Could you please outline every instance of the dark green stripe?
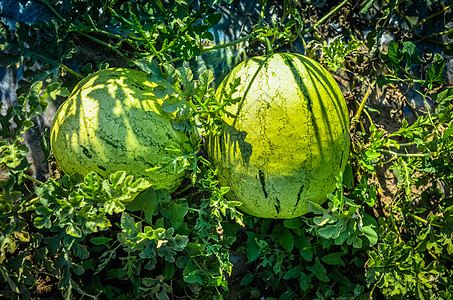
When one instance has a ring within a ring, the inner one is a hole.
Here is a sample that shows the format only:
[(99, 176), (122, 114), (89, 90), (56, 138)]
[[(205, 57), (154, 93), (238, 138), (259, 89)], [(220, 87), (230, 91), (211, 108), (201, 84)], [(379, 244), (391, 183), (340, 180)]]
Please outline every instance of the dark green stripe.
[(259, 178), (265, 198), (269, 197), (268, 196), (265, 186), (265, 181), (264, 172), (261, 170), (259, 170)]
[(303, 191), (304, 187), (304, 185), (301, 185), (297, 195), (297, 200), (295, 206), (297, 207), (299, 203), (302, 191)]
[(275, 208), (278, 216), (278, 213), (279, 215), (281, 209), (281, 205), (280, 201), (276, 196), (275, 200), (276, 198)]
[(307, 109), (311, 114), (312, 112), (312, 107), (313, 103), (303, 79), (300, 74), (299, 71), (293, 62), (294, 58), (293, 55), (282, 53), (281, 55), (284, 61), (285, 65), (287, 65), (291, 71), (296, 82), (299, 88), (302, 92), (304, 96), (307, 101)]
[[(322, 105), (321, 97), (318, 92), (318, 99), (310, 99), (309, 93), (307, 87), (303, 81), (298, 69), (295, 68), (293, 61), (298, 60), (304, 67), (304, 75), (308, 77), (304, 80), (310, 80), (315, 83), (316, 77), (311, 70), (308, 69), (308, 61), (303, 56), (299, 55), (289, 54), (285, 54), (288, 61), (292, 65), (295, 70), (293, 72), (295, 79), (299, 85), (300, 88), (307, 99), (306, 101), (308, 102), (307, 106), (311, 120), (311, 126), (308, 127), (310, 132), (312, 127), (313, 131), (309, 133), (310, 137), (310, 140), (314, 138), (316, 141), (316, 146), (319, 150), (322, 156), (323, 154), (323, 149), (321, 140), (321, 136), (319, 134), (319, 128), (318, 124), (319, 120), (315, 119), (313, 115), (313, 105)], [(323, 118), (326, 122), (328, 120), (327, 115), (324, 115)], [(309, 147), (315, 147), (314, 143), (310, 142), (312, 145)], [(316, 88), (316, 83), (312, 85)], [(317, 100), (315, 104), (313, 100)]]
[(92, 157), (91, 153), (90, 152), (86, 147), (82, 146), (80, 146), (82, 149), (83, 154), (88, 158), (91, 159)]
[(315, 77), (322, 78), (317, 83), (323, 84), (324, 88), (330, 96), (329, 98), (334, 102), (334, 106), (336, 110), (337, 116), (338, 114), (343, 128), (349, 128), (349, 117), (345, 116), (342, 110), (342, 105), (341, 101), (337, 95), (336, 90), (329, 79), (324, 73), (323, 71), (319, 69), (321, 67), (319, 65), (315, 65), (312, 61), (301, 55), (297, 54), (292, 54), (293, 59), (297, 59), (303, 64), (307, 66), (311, 67), (312, 71), (306, 68), (307, 72), (311, 73)]

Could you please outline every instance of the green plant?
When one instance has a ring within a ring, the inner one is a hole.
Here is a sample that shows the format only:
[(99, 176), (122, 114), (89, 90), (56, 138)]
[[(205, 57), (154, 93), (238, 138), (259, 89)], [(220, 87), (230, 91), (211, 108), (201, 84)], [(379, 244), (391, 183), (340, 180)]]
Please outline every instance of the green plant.
[[(452, 299), (453, 226), (452, 173), (453, 133), (452, 129), (453, 89), (445, 82), (446, 58), (439, 52), (451, 53), (450, 30), (444, 25), (451, 15), (448, 1), (388, 1), (380, 8), (369, 0), (354, 6), (351, 1), (331, 1), (322, 8), (315, 7), (313, 1), (284, 1), (280, 8), (278, 2), (260, 1), (257, 18), (253, 14), (246, 20), (256, 25), (238, 39), (221, 44), (214, 44), (212, 27), (222, 17), (216, 10), (221, 1), (176, 1), (40, 1), (42, 11), (48, 10), (40, 22), (17, 21), (11, 28), (5, 16), (0, 23), (0, 65), (24, 71), (17, 90), (18, 101), (7, 107), (2, 102), (0, 125), (0, 297), (8, 299), (54, 298), (161, 299), (225, 299), (235, 295), (247, 299)], [(222, 103), (215, 95), (215, 88), (225, 70), (206, 70), (198, 63), (200, 58), (213, 58), (235, 64), (249, 54), (263, 54), (264, 44), (268, 53), (305, 48), (306, 54), (316, 58), (315, 47), (329, 38), (335, 41), (322, 49), (327, 53), (319, 61), (331, 70), (342, 69), (334, 75), (344, 84), (351, 118), (351, 146), (347, 168), (336, 180), (337, 188), (323, 205), (310, 204), (308, 213), (302, 217), (285, 220), (264, 219), (241, 214), (239, 203), (225, 198), (230, 188), (219, 183), (218, 174), (203, 149), (204, 135), (222, 135), (223, 118), (235, 116), (227, 109), (241, 99), (234, 96), (242, 81), (236, 80), (226, 87)], [(65, 175), (57, 168), (49, 146), (48, 132), (42, 132), (41, 151), (51, 171), (49, 178), (36, 179), (24, 138), (39, 127), (41, 115), (48, 112), (48, 105), (66, 98), (77, 82), (94, 71), (110, 66), (142, 69), (168, 96), (162, 108), (176, 117), (172, 127), (191, 134), (188, 149), (168, 148), (166, 158), (151, 171), (164, 172), (168, 169), (187, 174), (177, 191), (153, 190), (145, 179), (128, 176), (121, 171), (105, 178), (96, 173)], [(386, 99), (393, 107), (388, 110), (370, 100), (376, 87), (398, 96)], [(409, 89), (424, 102), (417, 106), (400, 96)], [(384, 49), (379, 41), (391, 29), (396, 39)], [(355, 25), (365, 21), (371, 30), (365, 40)], [(244, 48), (239, 57), (224, 57), (234, 45)], [(332, 32), (329, 24), (338, 24), (344, 30)], [(408, 27), (395, 27), (395, 19)], [(393, 126), (382, 126), (390, 117)]]

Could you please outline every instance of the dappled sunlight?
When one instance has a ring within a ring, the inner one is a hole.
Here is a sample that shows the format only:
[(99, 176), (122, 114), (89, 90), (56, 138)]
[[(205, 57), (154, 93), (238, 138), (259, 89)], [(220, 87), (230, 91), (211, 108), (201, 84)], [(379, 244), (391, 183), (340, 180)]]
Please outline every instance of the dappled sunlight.
[(169, 96), (165, 93), (159, 92), (159, 98), (153, 92), (158, 85), (147, 80), (147, 73), (128, 69), (109, 69), (92, 74), (89, 79), (84, 79), (78, 87), (57, 113), (57, 120), (52, 131), (52, 139), (54, 143), (54, 155), (62, 168), (66, 173), (78, 172), (84, 174), (94, 171), (106, 175), (117, 171), (126, 170), (133, 175), (147, 178), (157, 187), (163, 187), (173, 189), (179, 185), (181, 175), (165, 173), (150, 173), (145, 170), (158, 166), (166, 152), (166, 147), (181, 147), (186, 138), (184, 133), (174, 130), (170, 121), (171, 115), (162, 110), (162, 104)]
[[(298, 55), (293, 55), (295, 59), (301, 62), (295, 66), (291, 66), (295, 78), (304, 77), (296, 81), (302, 83), (300, 86), (310, 104), (311, 108), (309, 116), (313, 129), (310, 138), (314, 138), (317, 141), (311, 146), (317, 145), (316, 148), (312, 148), (312, 167), (320, 166), (322, 169), (326, 162), (326, 157), (330, 157), (331, 163), (337, 163), (342, 164), (344, 151), (348, 150), (343, 146), (349, 143), (349, 133), (348, 135), (349, 122), (347, 118), (347, 113), (346, 104), (340, 91), (333, 79), (327, 71), (321, 68), (305, 57)], [(315, 155), (319, 152), (319, 156)], [(287, 60), (291, 63), (291, 60)], [(334, 150), (339, 149), (339, 151)]]
[(220, 99), (229, 92), (229, 82), (240, 76), (241, 83), (233, 97), (242, 97), (238, 103), (227, 108), (235, 117), (224, 117), (225, 124), (222, 135), (214, 137), (209, 146), (214, 161), (219, 168), (219, 174), (222, 184), (230, 186), (232, 190), (230, 197), (242, 201), (242, 211), (261, 217), (284, 218), (307, 213), (306, 201), (325, 202), (327, 194), (334, 190), (337, 177), (346, 164), (349, 147), (347, 108), (342, 95), (333, 78), (322, 67), (299, 55), (281, 53), (252, 58), (239, 66), (228, 75), (217, 92)]

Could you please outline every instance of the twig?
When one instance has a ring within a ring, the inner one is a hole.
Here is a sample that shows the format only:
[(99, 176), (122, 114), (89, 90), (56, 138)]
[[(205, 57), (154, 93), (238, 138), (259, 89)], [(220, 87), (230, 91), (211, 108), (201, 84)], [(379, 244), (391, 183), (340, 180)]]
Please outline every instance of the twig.
[(439, 228), (443, 228), (445, 227), (434, 223), (430, 223), (426, 220), (412, 213), (408, 213), (407, 216), (413, 217), (413, 218), (418, 220), (424, 223), (425, 224), (432, 226), (438, 227)]
[(373, 286), (369, 294), (369, 299), (372, 300), (373, 300), (373, 295), (374, 291), (378, 284), (382, 279), (384, 275), (385, 274), (381, 274), (378, 281), (377, 279)]
[(451, 5), (444, 7), (442, 10), (435, 13), (429, 16), (424, 19), (423, 19), (413, 26), (409, 31), (409, 33), (411, 33), (415, 31), (415, 29), (419, 27), (431, 19), (445, 12), (449, 9), (452, 8), (452, 5)]
[(44, 182), (41, 181), (25, 173), (23, 173), (23, 177), (41, 186), (44, 185)]
[(414, 33), (414, 37), (416, 37), (420, 39), (413, 42), (416, 43), (418, 43), (425, 40), (431, 43), (442, 46), (448, 46), (453, 45), (453, 43), (451, 42), (444, 42), (437, 40), (431, 37), (435, 36), (433, 35), (425, 36), (418, 34)]
[(335, 13), (345, 5), (350, 0), (345, 0), (342, 2), (327, 14), (323, 17), (316, 23), (311, 27), (301, 32), (301, 35), (304, 35), (303, 34), (315, 31), (318, 26), (320, 25)]
[(391, 147), (406, 147), (414, 145), (416, 145), (416, 143), (414, 142), (409, 142), (407, 143), (400, 143), (397, 145), (393, 144), (389, 146)]
[[(262, 28), (258, 28), (247, 35), (243, 37), (228, 43), (221, 44), (208, 47), (201, 48), (200, 51), (203, 52), (207, 52), (213, 50), (219, 49), (226, 48), (233, 46), (247, 40), (252, 37), (259, 33), (259, 32), (264, 30)], [(182, 56), (169, 61), (166, 62), (169, 63), (174, 63), (183, 60)]]
[(366, 102), (368, 98), (371, 93), (372, 89), (374, 86), (376, 82), (377, 81), (373, 81), (373, 82), (369, 87), (357, 111), (355, 116), (353, 117), (351, 121), (351, 125), (350, 130), (352, 130), (355, 126), (360, 117), (361, 114), (364, 108)]
[(385, 153), (390, 154), (394, 156), (405, 157), (429, 157), (434, 155), (434, 154), (430, 152), (426, 153), (399, 153), (389, 150), (381, 149), (378, 151)]
[(247, 40), (248, 39), (252, 37), (261, 31), (263, 31), (262, 27), (258, 29), (253, 31), (249, 34), (243, 37), (228, 43), (221, 44), (208, 47), (205, 47), (201, 49), (201, 52), (205, 52), (217, 49), (227, 48), (228, 47), (233, 46)]
[(269, 54), (273, 54), (274, 52), (274, 50), (273, 50), (271, 41), (266, 37), (264, 37), (264, 39), (266, 46), (266, 52), (269, 56)]
[(48, 9), (52, 11), (52, 12), (62, 23), (66, 23), (66, 19), (65, 19), (54, 9), (52, 5), (45, 0), (39, 0), (41, 3), (45, 5)]
[(431, 42), (434, 40), (438, 42), (437, 44), (444, 45), (449, 45), (452, 43), (446, 43), (438, 41), (432, 38), (438, 37), (444, 35), (450, 35), (452, 32), (453, 34), (453, 28), (450, 29), (442, 32), (434, 33), (427, 35), (423, 36), (419, 34), (413, 34), (420, 39), (414, 42), (418, 43), (426, 40)]
[(83, 32), (79, 31), (78, 34), (94, 41), (110, 49), (115, 52), (122, 57), (123, 57), (123, 55), (120, 51), (110, 44), (103, 41), (94, 37)]

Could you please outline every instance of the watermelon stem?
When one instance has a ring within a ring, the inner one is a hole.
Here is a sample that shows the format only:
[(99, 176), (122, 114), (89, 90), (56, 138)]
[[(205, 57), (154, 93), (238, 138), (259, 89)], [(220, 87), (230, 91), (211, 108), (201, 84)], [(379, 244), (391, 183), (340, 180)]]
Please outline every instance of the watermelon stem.
[(301, 32), (301, 36), (302, 36), (307, 33), (310, 33), (316, 30), (318, 26), (325, 22), (328, 18), (329, 18), (346, 4), (350, 0), (345, 0), (342, 2), (327, 14), (323, 17), (316, 23), (311, 27)]
[[(410, 27), (409, 33), (414, 33), (415, 30), (419, 27), (424, 24), (431, 19), (435, 17), (444, 13), (453, 7), (453, 5), (449, 5), (447, 6), (446, 6), (441, 10), (423, 19), (416, 24), (411, 28)], [(410, 22), (407, 22), (407, 24), (410, 24)], [(405, 14), (400, 14), (403, 15)]]
[(44, 182), (41, 181), (25, 173), (23, 173), (23, 177), (27, 179), (40, 186), (44, 185)]
[(266, 46), (266, 51), (268, 55), (270, 55), (274, 53), (273, 48), (270, 41), (267, 37), (264, 37), (264, 39)]
[(45, 0), (39, 0), (39, 2), (40, 2), (46, 6), (61, 22), (65, 23), (66, 21), (53, 7), (52, 5)]
[(243, 37), (228, 43), (220, 44), (208, 47), (205, 47), (200, 50), (201, 52), (205, 52), (218, 49), (225, 48), (232, 46), (233, 46), (247, 40), (265, 29), (262, 28), (259, 28), (253, 31), (249, 34)]
[(428, 157), (433, 156), (433, 153), (429, 152), (425, 153), (400, 153), (389, 150), (382, 149), (378, 151), (380, 151), (384, 153), (392, 155), (396, 157), (398, 156), (405, 157)]
[(124, 57), (124, 55), (115, 47), (110, 44), (103, 41), (87, 34), (79, 31), (80, 32), (76, 32), (80, 35), (90, 39), (112, 50), (116, 53), (122, 57)]
[(373, 83), (369, 87), (358, 109), (355, 116), (353, 117), (351, 121), (351, 125), (350, 130), (353, 130), (360, 117), (363, 110), (366, 102), (376, 82), (377, 81), (373, 81)]

